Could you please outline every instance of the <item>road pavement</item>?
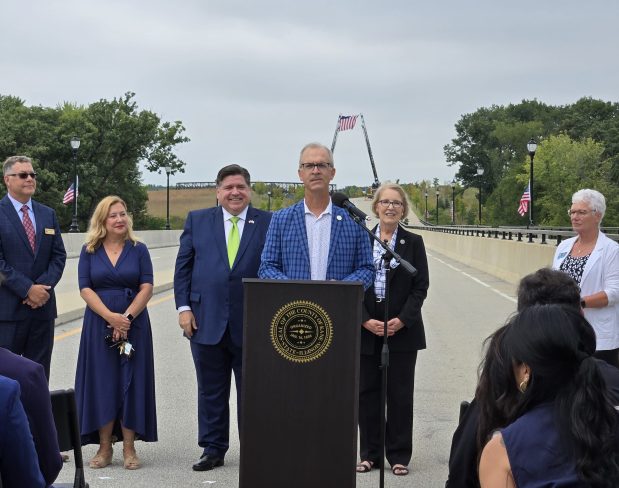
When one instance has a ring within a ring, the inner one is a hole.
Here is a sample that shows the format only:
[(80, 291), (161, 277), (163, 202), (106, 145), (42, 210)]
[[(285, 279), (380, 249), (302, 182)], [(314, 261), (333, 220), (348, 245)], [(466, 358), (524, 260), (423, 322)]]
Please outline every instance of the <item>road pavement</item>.
[[(398, 478), (387, 471), (384, 484), (389, 487), (443, 487), (445, 481), (451, 436), (456, 426), (459, 402), (473, 395), (483, 339), (504, 322), (515, 309), (515, 290), (513, 285), (429, 251), (430, 289), (423, 311), (428, 347), (418, 355), (415, 394), (414, 427), (414, 449), (410, 476)], [(195, 373), (187, 340), (180, 335), (171, 289), (154, 296), (149, 305), (154, 337), (159, 443), (136, 443), (144, 467), (136, 472), (122, 469), (122, 446), (116, 445), (113, 465), (102, 470), (86, 469), (86, 478), (91, 487), (190, 487), (195, 486), (238, 487), (239, 445), (236, 423), (236, 394), (232, 391), (231, 406), (231, 447), (226, 457), (226, 466), (204, 473), (192, 472), (191, 467), (202, 451), (197, 447), (197, 418)], [(73, 387), (81, 323), (74, 319), (57, 326), (50, 384), (52, 389)], [(70, 260), (62, 285), (58, 287), (60, 306), (64, 314), (83, 308), (76, 290), (75, 260)], [(156, 284), (168, 288), (177, 248), (151, 250), (156, 272)], [(357, 487), (378, 486), (378, 471), (357, 475)], [(73, 460), (64, 466), (58, 482), (73, 481)], [(96, 446), (84, 446), (85, 463), (95, 454)], [(278, 459), (274, 460), (265, 470), (278, 470)]]

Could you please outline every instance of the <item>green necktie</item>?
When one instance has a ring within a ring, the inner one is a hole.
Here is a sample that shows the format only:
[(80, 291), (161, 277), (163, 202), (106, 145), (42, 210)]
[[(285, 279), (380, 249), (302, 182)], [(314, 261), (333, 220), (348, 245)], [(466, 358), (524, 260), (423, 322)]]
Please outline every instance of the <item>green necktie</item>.
[(235, 259), (240, 245), (240, 239), (239, 232), (237, 224), (239, 220), (239, 216), (234, 216), (229, 219), (232, 223), (232, 228), (228, 238), (227, 249), (230, 268), (232, 268)]

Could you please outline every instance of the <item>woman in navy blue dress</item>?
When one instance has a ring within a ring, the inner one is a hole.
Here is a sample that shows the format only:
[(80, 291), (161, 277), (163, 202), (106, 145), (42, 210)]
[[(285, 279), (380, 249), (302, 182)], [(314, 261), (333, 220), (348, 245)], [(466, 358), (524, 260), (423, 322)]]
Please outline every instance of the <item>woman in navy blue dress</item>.
[(147, 247), (136, 239), (132, 230), (132, 221), (123, 200), (115, 196), (108, 196), (101, 200), (94, 211), (84, 247), (81, 252), (78, 268), (80, 293), (87, 305), (85, 313), (78, 359), (75, 386), (82, 444), (99, 443), (99, 450), (90, 463), (91, 468), (103, 468), (112, 462), (112, 442), (122, 439), (124, 466), (127, 470), (141, 467), (133, 444), (136, 439), (151, 442), (157, 440), (154, 369), (151, 325), (146, 306), (153, 294), (153, 270)]

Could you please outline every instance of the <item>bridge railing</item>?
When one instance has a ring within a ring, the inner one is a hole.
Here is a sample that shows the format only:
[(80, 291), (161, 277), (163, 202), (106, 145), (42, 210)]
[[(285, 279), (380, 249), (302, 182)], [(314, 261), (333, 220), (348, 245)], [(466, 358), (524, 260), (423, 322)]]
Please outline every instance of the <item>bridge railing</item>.
[[(542, 228), (508, 227), (467, 226), (455, 225), (442, 226), (430, 225), (414, 226), (406, 225), (407, 228), (420, 230), (453, 234), (464, 236), (472, 236), (522, 242), (546, 244), (551, 242), (557, 245), (564, 239), (576, 236), (575, 232), (564, 227), (558, 228)], [(619, 229), (615, 227), (606, 228), (602, 227), (602, 231), (610, 238), (619, 242)]]

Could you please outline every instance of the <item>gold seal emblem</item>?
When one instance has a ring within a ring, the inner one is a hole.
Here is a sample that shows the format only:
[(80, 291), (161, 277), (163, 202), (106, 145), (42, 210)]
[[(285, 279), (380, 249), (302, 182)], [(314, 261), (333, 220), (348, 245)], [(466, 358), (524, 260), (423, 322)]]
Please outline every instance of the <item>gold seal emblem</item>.
[(303, 363), (316, 360), (324, 354), (332, 342), (333, 330), (332, 322), (329, 316), (321, 306), (309, 301), (293, 301), (280, 308), (274, 316), (271, 325), (271, 339), (274, 347), (279, 354), (289, 361)]

